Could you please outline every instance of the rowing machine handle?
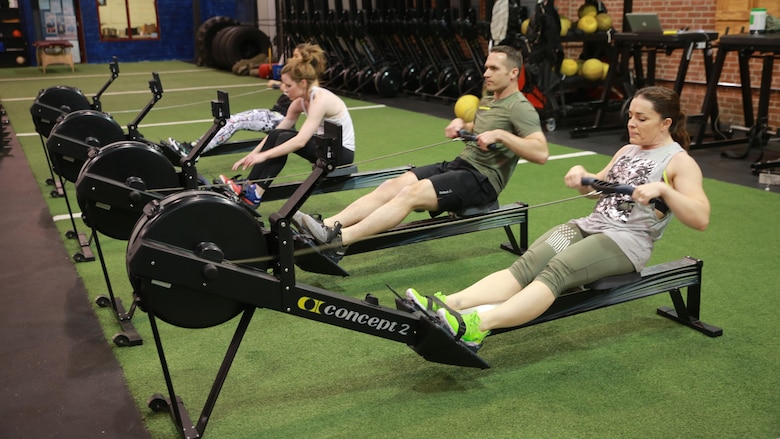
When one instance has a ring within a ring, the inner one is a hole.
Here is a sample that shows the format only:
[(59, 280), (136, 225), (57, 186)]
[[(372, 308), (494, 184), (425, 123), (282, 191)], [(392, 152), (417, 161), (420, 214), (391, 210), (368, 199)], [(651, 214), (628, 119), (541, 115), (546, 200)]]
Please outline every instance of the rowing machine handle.
[(586, 176), (582, 177), (581, 184), (584, 186), (590, 186), (599, 191), (607, 193), (617, 193), (629, 195), (632, 195), (634, 191), (634, 186), (624, 184), (612, 183), (607, 182), (593, 178), (593, 177)]
[[(477, 135), (468, 131), (462, 129), (458, 131), (458, 135), (462, 138), (468, 141), (476, 141), (477, 139)], [(495, 143), (491, 143), (493, 144), (488, 145), (488, 149), (492, 150), (496, 149), (497, 145)]]
[[(584, 186), (590, 186), (599, 191), (606, 193), (617, 193), (632, 196), (635, 189), (635, 187), (630, 185), (625, 184), (611, 183), (596, 179), (595, 178), (586, 176), (587, 177), (582, 177), (581, 184)], [(666, 213), (669, 209), (662, 199), (658, 198), (652, 198), (649, 202), (653, 204), (657, 210)]]

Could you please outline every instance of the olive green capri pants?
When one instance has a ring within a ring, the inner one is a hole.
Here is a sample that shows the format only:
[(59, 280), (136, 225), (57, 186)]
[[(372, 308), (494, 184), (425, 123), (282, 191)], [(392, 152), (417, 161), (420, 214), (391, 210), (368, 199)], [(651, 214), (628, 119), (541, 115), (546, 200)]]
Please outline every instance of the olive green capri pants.
[(613, 240), (602, 234), (586, 234), (573, 223), (566, 223), (553, 228), (537, 239), (519, 259), (508, 269), (523, 288), (534, 280), (541, 281), (550, 288), (556, 297), (566, 290), (588, 284), (604, 277), (636, 271), (633, 264)]

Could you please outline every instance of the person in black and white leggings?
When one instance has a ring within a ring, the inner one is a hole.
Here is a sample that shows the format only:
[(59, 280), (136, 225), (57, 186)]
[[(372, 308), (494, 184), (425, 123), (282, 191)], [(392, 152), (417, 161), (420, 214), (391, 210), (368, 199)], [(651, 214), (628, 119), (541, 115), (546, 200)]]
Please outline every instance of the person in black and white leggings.
[[(279, 88), (282, 92), (272, 108), (262, 108), (252, 109), (231, 115), (226, 121), (226, 123), (216, 134), (205, 148), (203, 154), (227, 142), (236, 132), (242, 130), (269, 133), (278, 126), (285, 117), (291, 101), (282, 87), (281, 81), (269, 80), (268, 88)], [(318, 75), (324, 71), (324, 53), (318, 45), (303, 42), (294, 48), (292, 59), (301, 58), (304, 52), (308, 58), (319, 58), (323, 60), (320, 64)], [(166, 142), (184, 156), (198, 143), (199, 139), (191, 142), (177, 140), (170, 138)]]

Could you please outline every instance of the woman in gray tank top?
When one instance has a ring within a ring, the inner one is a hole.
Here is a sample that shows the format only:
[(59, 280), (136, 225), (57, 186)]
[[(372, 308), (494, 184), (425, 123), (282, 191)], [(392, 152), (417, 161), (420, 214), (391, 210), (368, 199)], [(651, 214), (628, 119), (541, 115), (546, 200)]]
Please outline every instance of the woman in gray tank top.
[[(520, 326), (543, 314), (564, 291), (602, 278), (641, 270), (649, 260), (655, 241), (661, 237), (673, 214), (685, 225), (698, 230), (705, 230), (709, 222), (710, 206), (702, 185), (702, 171), (687, 151), (690, 141), (686, 128), (686, 116), (681, 112), (679, 97), (674, 91), (661, 87), (647, 87), (638, 91), (630, 103), (627, 124), (629, 143), (621, 148), (602, 170), (592, 174), (580, 165), (572, 167), (564, 177), (565, 184), (583, 194), (589, 193), (593, 188), (581, 185), (584, 176), (608, 182), (635, 186), (632, 196), (611, 193), (601, 194), (591, 214), (554, 227), (537, 239), (521, 257), (509, 268), (490, 274), (462, 291), (449, 295), (435, 294), (453, 310), (466, 310), (487, 304), (498, 305), (461, 314), (466, 330), (461, 340), (470, 346), (479, 346), (492, 329)], [(455, 335), (461, 323), (444, 307), (436, 310)], [(430, 299), (409, 288), (406, 296), (427, 308)], [(668, 208), (660, 211), (652, 200), (661, 199)]]

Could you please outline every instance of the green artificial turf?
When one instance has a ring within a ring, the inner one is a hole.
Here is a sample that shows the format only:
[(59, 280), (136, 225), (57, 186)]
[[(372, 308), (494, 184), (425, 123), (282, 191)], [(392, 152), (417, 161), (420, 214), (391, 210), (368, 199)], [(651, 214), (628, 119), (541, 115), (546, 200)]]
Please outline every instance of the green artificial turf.
[[(657, 246), (651, 264), (692, 256), (704, 260), (701, 319), (724, 329), (724, 336), (713, 339), (654, 314), (657, 307), (672, 305), (664, 294), (488, 338), (479, 354), (493, 366), (486, 371), (428, 363), (405, 345), (265, 309), (257, 309), (204, 434), (210, 438), (399, 438), (403, 437), (568, 438), (592, 437), (773, 438), (780, 436), (780, 386), (777, 379), (780, 350), (775, 314), (780, 310), (777, 236), (780, 199), (776, 194), (705, 178), (705, 188), (713, 205), (709, 230), (699, 233), (674, 221)], [(401, 291), (412, 286), (425, 293), (457, 291), (491, 272), (509, 266), (515, 257), (497, 247), (506, 238), (501, 228), (348, 257), (340, 264), (352, 274), (346, 279), (297, 271), (297, 281), (360, 299), (369, 292), (391, 308), (394, 298), (385, 283)], [(102, 97), (103, 109), (125, 127), (152, 97), (147, 87), (153, 71), (159, 71), (165, 95), (139, 126), (146, 139), (194, 140), (211, 126), (210, 102), (218, 89), (229, 91), (231, 111), (271, 106), (278, 92), (266, 90), (261, 81), (176, 62), (122, 64), (120, 76)], [(457, 142), (443, 142), (444, 119), (393, 108), (355, 109), (373, 104), (348, 98), (357, 132), (357, 161), (361, 171), (451, 159), (463, 146)], [(49, 198), (48, 169), (28, 112), (37, 90), (55, 85), (77, 86), (91, 98), (109, 76), (107, 66), (79, 65), (76, 77), (56, 70), (43, 76), (33, 68), (0, 69), (1, 97), (50, 209), (46, 216), (67, 213), (62, 199)], [(517, 200), (529, 203), (530, 240), (556, 224), (589, 213), (594, 201), (585, 199), (551, 203), (575, 195), (562, 183), (564, 173), (576, 163), (596, 171), (608, 163), (607, 155), (553, 160), (544, 165), (521, 164), (500, 200), (504, 204)], [(182, 329), (160, 322), (160, 330), (177, 393), (184, 399), (191, 417), (197, 420), (238, 319), (207, 329)], [(168, 414), (153, 412), (145, 406), (151, 394), (167, 392), (147, 315), (137, 310), (132, 321), (145, 340), (142, 346), (113, 348), (153, 438), (177, 437)], [(127, 303), (133, 300), (125, 269), (126, 242), (100, 237), (113, 292)], [(327, 215), (339, 211), (367, 189), (313, 196), (303, 210)], [(75, 264), (89, 291), (89, 302), (107, 290), (99, 262)], [(228, 170), (241, 155), (201, 157), (197, 170), (210, 179)], [(310, 170), (309, 164), (293, 156), (278, 182), (302, 179)], [(119, 328), (112, 312), (94, 305), (109, 344)], [(266, 219), (282, 202), (266, 202), (259, 209)], [(551, 144), (551, 156), (577, 151), (564, 146)], [(70, 252), (78, 251), (74, 241), (63, 239)], [(67, 221), (56, 222), (63, 233), (71, 227)], [(197, 227), (231, 227), (227, 224), (202, 224)], [(253, 133), (243, 133), (235, 138), (255, 138)], [(66, 186), (75, 201), (72, 184)]]

